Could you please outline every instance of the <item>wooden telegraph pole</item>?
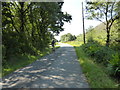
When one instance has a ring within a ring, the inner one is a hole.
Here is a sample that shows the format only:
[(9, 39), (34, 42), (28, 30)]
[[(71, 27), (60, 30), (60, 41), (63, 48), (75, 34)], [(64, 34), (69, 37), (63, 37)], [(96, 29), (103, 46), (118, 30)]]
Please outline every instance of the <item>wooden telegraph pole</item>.
[(84, 21), (84, 13), (83, 2), (82, 3), (82, 13), (83, 25), (83, 39), (85, 45), (85, 34)]

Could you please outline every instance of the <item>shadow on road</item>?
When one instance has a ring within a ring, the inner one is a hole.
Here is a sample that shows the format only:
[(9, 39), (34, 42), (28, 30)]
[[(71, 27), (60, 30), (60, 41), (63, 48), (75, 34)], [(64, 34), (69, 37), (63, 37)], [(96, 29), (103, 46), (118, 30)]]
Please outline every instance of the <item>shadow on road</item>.
[(3, 84), (2, 82), (3, 88), (66, 88), (64, 87), (69, 88), (88, 88), (88, 83), (87, 85), (86, 80), (83, 74), (80, 66), (77, 60), (76, 54), (74, 48), (70, 46), (64, 46), (60, 48), (59, 48), (54, 52), (51, 54), (44, 57), (25, 67), (18, 70), (17, 70), (9, 75), (3, 78)]

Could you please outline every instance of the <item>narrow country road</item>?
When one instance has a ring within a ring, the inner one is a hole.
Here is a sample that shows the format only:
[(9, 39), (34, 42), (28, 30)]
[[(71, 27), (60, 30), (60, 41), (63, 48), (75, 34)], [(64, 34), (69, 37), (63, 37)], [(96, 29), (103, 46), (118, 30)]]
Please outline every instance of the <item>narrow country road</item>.
[(89, 86), (87, 82), (86, 83), (86, 79), (82, 72), (80, 65), (77, 59), (77, 57), (75, 51), (73, 47), (67, 44), (61, 44), (61, 47), (59, 48), (53, 53), (42, 58), (27, 66), (21, 69), (19, 69), (7, 76), (3, 78), (2, 84), (2, 88), (89, 88)]

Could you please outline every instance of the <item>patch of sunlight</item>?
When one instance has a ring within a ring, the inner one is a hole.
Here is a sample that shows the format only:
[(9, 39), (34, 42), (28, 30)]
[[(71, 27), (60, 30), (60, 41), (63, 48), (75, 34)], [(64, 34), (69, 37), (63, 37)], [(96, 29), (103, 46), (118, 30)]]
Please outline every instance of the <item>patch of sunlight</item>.
[(4, 71), (11, 71), (13, 69), (8, 68), (10, 69), (4, 69)]
[[(22, 69), (23, 70), (27, 70), (33, 67), (34, 66), (29, 66)], [(22, 72), (22, 71), (18, 69), (19, 70), (14, 71), (17, 72)]]
[(44, 59), (40, 60), (42, 61), (47, 61), (49, 59), (46, 58)]
[(80, 63), (83, 64), (84, 62), (84, 60), (80, 59)]
[(37, 57), (33, 56), (29, 56), (34, 59)]
[(45, 54), (41, 53), (40, 56), (43, 56)]
[(76, 46), (81, 46), (79, 45), (73, 45)]
[(2, 90), (2, 82), (0, 82), (0, 90)]
[(67, 54), (63, 54), (60, 56), (65, 56)]
[(38, 51), (37, 49), (37, 53), (40, 53), (39, 49)]
[(66, 79), (61, 76), (50, 76), (53, 78), (60, 79), (64, 79), (62, 80)]
[(45, 71), (46, 71), (46, 69), (42, 69), (40, 70), (28, 71), (26, 72), (33, 73), (37, 73), (40, 72), (38, 73)]

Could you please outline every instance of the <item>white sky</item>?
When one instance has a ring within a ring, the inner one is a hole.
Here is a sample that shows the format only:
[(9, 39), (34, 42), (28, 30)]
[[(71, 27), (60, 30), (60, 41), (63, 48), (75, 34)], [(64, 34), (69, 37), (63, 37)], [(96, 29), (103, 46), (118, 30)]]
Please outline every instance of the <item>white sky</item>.
[[(83, 27), (82, 18), (82, 6), (81, 1), (83, 0), (64, 0), (64, 5), (63, 3), (62, 10), (63, 12), (67, 12), (68, 14), (72, 15), (72, 18), (71, 23), (65, 23), (63, 27), (64, 27), (64, 31), (62, 31), (59, 35), (59, 36), (55, 36), (56, 39), (60, 40), (60, 36), (68, 33), (71, 33), (73, 35), (77, 35), (82, 34), (83, 29), (82, 25)], [(85, 20), (85, 28), (86, 30), (89, 26), (93, 26), (94, 27), (101, 23), (101, 22), (93, 20)]]

